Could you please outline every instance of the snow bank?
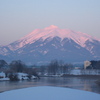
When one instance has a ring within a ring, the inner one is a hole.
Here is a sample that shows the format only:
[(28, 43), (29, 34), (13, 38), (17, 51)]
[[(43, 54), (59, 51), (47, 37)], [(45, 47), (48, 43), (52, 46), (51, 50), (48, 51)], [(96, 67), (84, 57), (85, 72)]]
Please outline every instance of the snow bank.
[(98, 94), (85, 91), (78, 90), (66, 88), (56, 87), (42, 86), (44, 87), (34, 87), (22, 89), (9, 91), (1, 93), (0, 94), (0, 100), (100, 100), (100, 95)]
[(75, 75), (100, 75), (100, 70), (94, 69), (86, 70), (74, 69), (72, 70), (71, 70), (70, 74)]
[(28, 74), (24, 73), (17, 73), (18, 77), (18, 79), (22, 80), (23, 79), (28, 79), (27, 75), (28, 77)]
[(5, 73), (4, 72), (0, 72), (0, 77), (5, 78)]
[(0, 81), (9, 81), (11, 79), (7, 78), (0, 78)]
[(4, 72), (0, 72), (0, 81), (8, 81), (9, 79), (10, 78), (5, 78), (5, 76), (6, 76)]
[(73, 69), (75, 70), (72, 70), (70, 74), (75, 75), (81, 75), (81, 70), (77, 69)]

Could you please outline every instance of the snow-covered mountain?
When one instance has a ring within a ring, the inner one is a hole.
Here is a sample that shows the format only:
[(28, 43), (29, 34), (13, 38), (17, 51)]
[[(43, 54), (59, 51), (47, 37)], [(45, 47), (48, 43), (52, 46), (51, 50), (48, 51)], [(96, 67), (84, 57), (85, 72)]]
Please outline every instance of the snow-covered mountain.
[(47, 62), (54, 59), (63, 60), (66, 62), (77, 62), (87, 60), (100, 59), (100, 40), (93, 37), (85, 33), (72, 31), (72, 30), (65, 29), (61, 29), (56, 26), (52, 25), (43, 29), (37, 29), (32, 32), (24, 37), (6, 46), (1, 46), (0, 49), (0, 54), (2, 59), (12, 59), (10, 60), (16, 59), (20, 59), (26, 62), (30, 62), (37, 63)]

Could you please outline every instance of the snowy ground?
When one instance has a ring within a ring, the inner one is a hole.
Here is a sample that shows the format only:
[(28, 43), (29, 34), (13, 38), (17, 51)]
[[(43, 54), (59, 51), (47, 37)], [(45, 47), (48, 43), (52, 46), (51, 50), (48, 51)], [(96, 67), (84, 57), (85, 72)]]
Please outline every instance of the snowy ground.
[(7, 78), (0, 78), (0, 81), (9, 81), (11, 79)]
[(42, 87), (34, 87), (22, 89), (14, 90), (1, 93), (0, 94), (0, 100), (100, 100), (100, 94), (98, 94), (90, 92), (78, 90), (66, 88), (56, 87), (44, 86), (40, 86)]

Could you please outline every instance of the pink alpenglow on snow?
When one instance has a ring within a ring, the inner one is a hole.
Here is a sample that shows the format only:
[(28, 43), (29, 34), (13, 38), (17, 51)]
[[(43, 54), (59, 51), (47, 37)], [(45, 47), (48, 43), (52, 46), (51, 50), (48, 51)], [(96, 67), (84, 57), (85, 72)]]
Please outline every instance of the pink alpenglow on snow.
[(57, 29), (58, 27), (54, 25), (52, 25), (50, 26), (45, 28), (45, 30), (53, 29)]
[(43, 29), (35, 29), (34, 31), (22, 38), (17, 41), (18, 45), (17, 44), (16, 48), (12, 48), (12, 47), (9, 49), (17, 49), (23, 47), (24, 45), (34, 43), (36, 40), (41, 39), (45, 40), (45, 39), (49, 38), (53, 38), (57, 36), (58, 37), (62, 39), (66, 38), (74, 40), (75, 42), (83, 47), (85, 46), (85, 42), (88, 40), (93, 41), (91, 40), (95, 40), (93, 39), (99, 40), (85, 33), (80, 32), (76, 32), (68, 29), (61, 29), (56, 26), (52, 25)]
[(100, 95), (95, 93), (84, 91), (72, 89), (67, 88), (55, 87), (44, 86), (42, 87), (34, 87), (22, 89), (9, 91), (1, 93), (0, 94), (0, 100), (100, 100)]

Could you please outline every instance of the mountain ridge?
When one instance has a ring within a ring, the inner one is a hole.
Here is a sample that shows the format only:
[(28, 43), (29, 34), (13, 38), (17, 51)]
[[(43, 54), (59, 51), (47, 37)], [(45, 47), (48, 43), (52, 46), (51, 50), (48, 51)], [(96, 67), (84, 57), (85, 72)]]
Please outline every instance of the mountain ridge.
[[(37, 40), (41, 38), (44, 40), (49, 37), (51, 37), (52, 38), (57, 36), (61, 38), (61, 39), (68, 38), (73, 40), (77, 43), (83, 47), (86, 45), (84, 45), (87, 40), (93, 41), (92, 40), (94, 39), (100, 41), (100, 40), (97, 39), (89, 35), (86, 34), (86, 33), (71, 31), (73, 30), (64, 29), (60, 29), (56, 26), (52, 25), (43, 29), (36, 29), (27, 35), (18, 40), (17, 39), (17, 43), (20, 43), (19, 46), (20, 47), (16, 46), (18, 47), (14, 50), (18, 49), (17, 48), (20, 48), (27, 44), (29, 44), (33, 43)], [(9, 46), (11, 49), (10, 45)], [(13, 50), (12, 48), (11, 50)]]
[(43, 62), (48, 62), (51, 60), (55, 59), (71, 62), (80, 62), (86, 60), (93, 60), (100, 59), (100, 40), (93, 37), (85, 33), (80, 32), (76, 32), (72, 30), (65, 29), (61, 29), (56, 26), (52, 25), (43, 29), (36, 29), (27, 35), (23, 37), (17, 41), (14, 42), (6, 46), (4, 46), (0, 47), (0, 57), (1, 59), (14, 60), (18, 59), (23, 60), (23, 61), (33, 63), (31, 62), (38, 63)]

